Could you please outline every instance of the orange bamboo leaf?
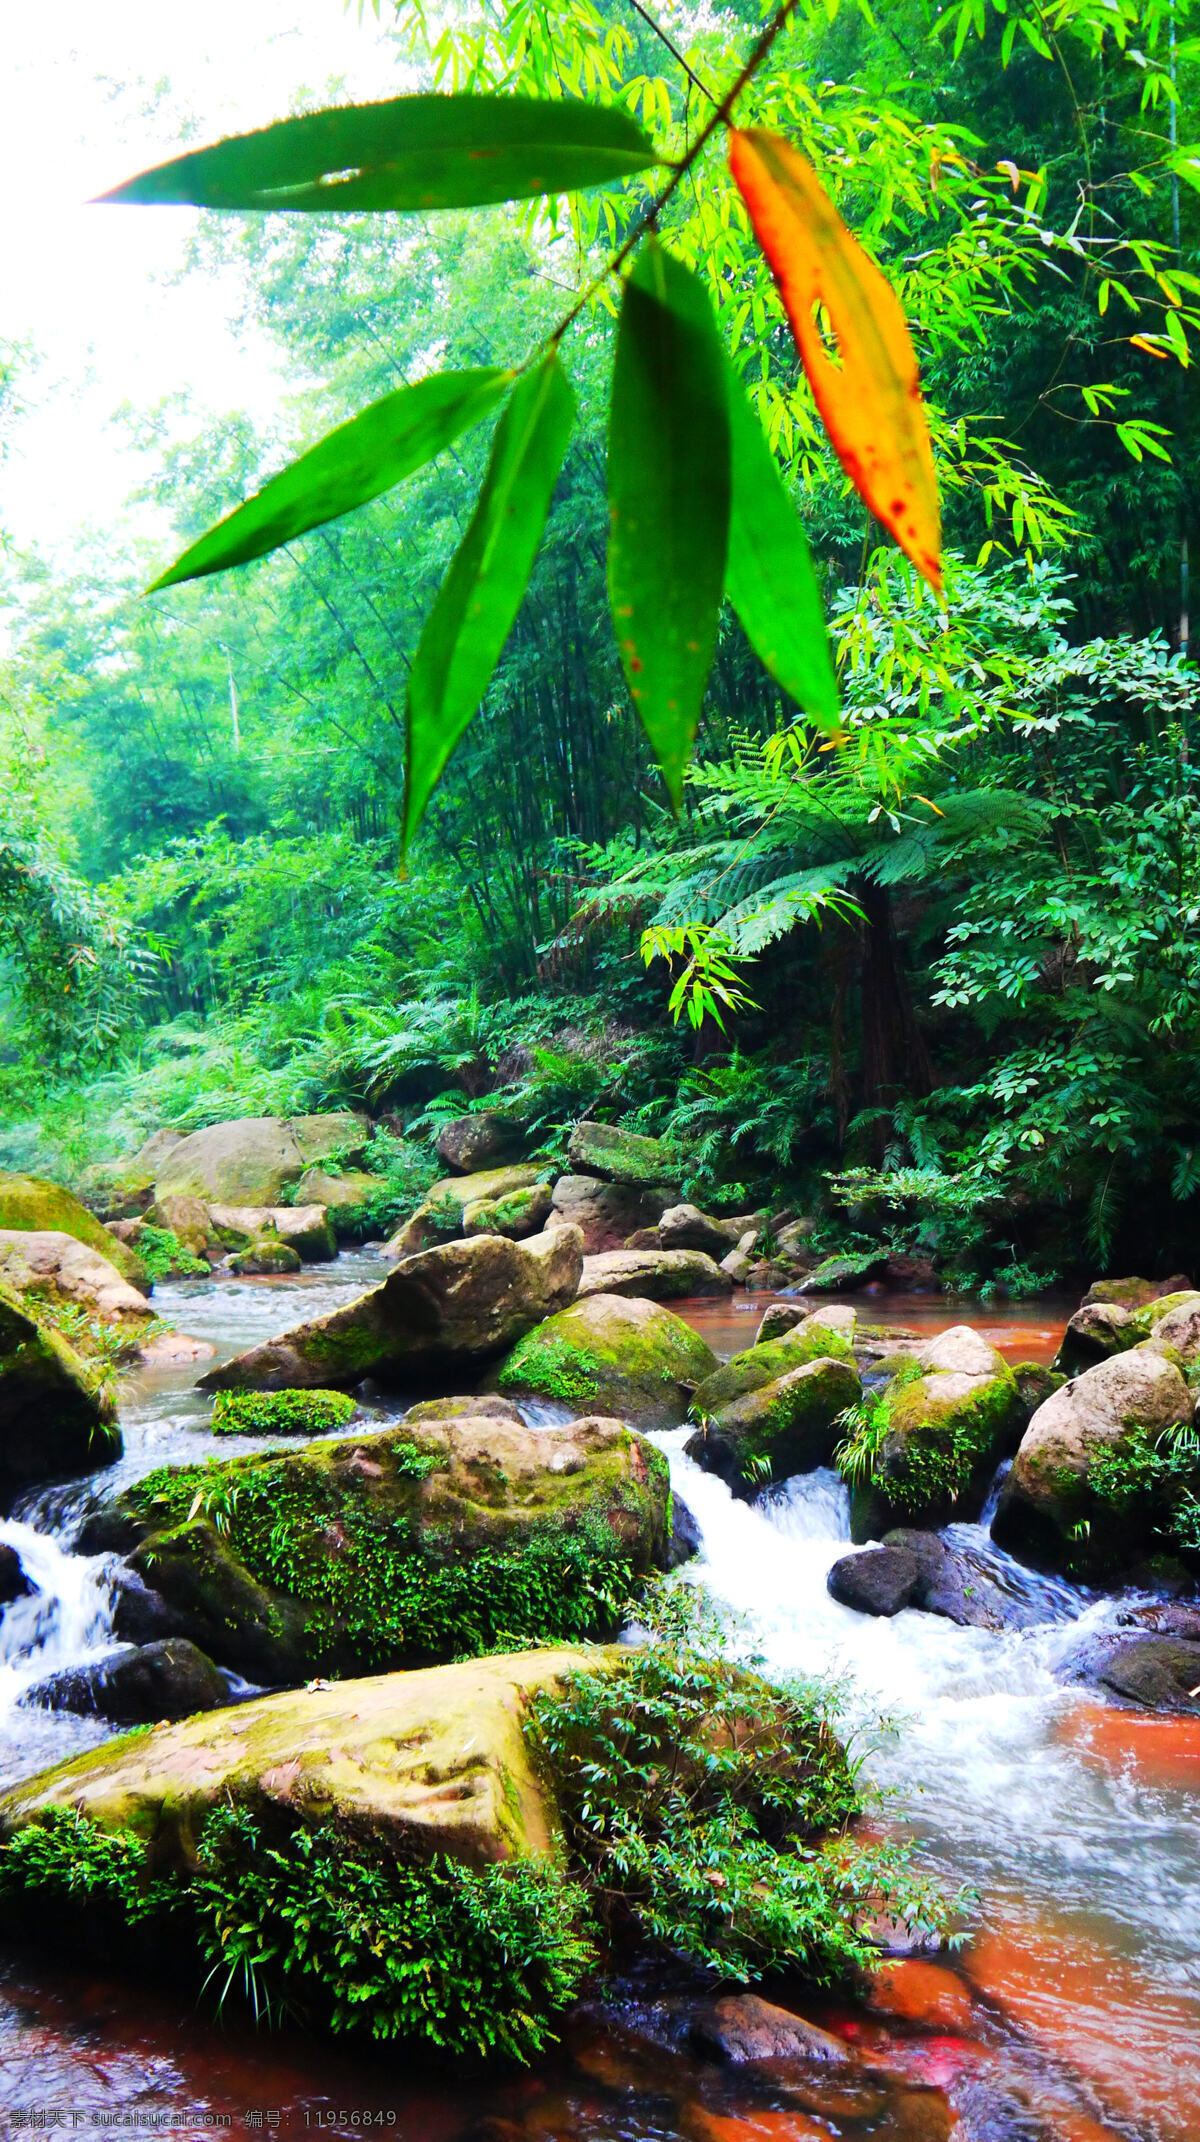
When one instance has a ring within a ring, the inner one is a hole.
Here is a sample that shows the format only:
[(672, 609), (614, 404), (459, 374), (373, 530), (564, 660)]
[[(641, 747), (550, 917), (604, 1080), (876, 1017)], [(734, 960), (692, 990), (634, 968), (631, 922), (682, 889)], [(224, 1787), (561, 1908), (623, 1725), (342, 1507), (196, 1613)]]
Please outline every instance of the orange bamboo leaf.
[[(893, 534), (920, 573), (940, 592), (942, 579), (940, 510), (931, 444), (921, 398), (916, 357), (901, 306), (890, 284), (845, 226), (806, 160), (779, 136), (755, 129), (731, 131), (730, 167), (779, 288), (805, 370), (837, 457), (867, 506)], [(827, 349), (815, 314), (819, 306), (836, 347), (836, 359)]]

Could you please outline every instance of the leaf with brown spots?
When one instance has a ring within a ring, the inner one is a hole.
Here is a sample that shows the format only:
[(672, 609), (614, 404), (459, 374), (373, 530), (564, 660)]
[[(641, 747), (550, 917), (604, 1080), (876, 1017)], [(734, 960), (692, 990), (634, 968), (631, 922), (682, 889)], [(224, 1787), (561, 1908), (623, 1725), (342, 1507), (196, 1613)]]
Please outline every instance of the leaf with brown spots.
[[(804, 367), (829, 436), (843, 468), (868, 507), (891, 532), (922, 575), (940, 592), (942, 578), (940, 508), (929, 431), (921, 399), (916, 357), (901, 306), (890, 284), (845, 226), (807, 161), (782, 138), (757, 129), (731, 132), (730, 167), (778, 285)], [(821, 310), (837, 355), (828, 350), (817, 318)]]

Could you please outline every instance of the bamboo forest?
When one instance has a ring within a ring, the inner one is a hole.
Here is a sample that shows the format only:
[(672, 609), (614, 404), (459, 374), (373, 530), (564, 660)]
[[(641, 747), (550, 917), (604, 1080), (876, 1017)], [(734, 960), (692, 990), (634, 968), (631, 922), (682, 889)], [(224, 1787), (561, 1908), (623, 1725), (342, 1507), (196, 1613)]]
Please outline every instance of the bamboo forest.
[(1200, 684), (1188, 619), (1200, 521), (1200, 17), (1190, 0), (292, 0), (280, 8), (73, 4), (6, 24), (2, 139), (8, 241), (0, 323), (0, 2132), (395, 2135), (403, 2142), (1199, 2142), (1200, 2036)]

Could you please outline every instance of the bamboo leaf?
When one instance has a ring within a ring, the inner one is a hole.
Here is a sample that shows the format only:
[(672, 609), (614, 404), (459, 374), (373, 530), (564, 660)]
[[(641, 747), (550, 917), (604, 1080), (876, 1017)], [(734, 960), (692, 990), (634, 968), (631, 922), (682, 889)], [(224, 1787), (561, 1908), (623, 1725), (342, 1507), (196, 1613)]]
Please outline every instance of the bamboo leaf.
[(713, 658), (725, 575), (730, 511), (730, 425), (727, 360), (703, 288), (691, 273), (651, 238), (643, 248), (624, 288), (618, 333), (608, 442), (609, 596), (619, 648), (631, 694), (676, 806), (681, 801), (683, 773), (698, 725), (703, 694)]
[(653, 144), (624, 109), (567, 98), (547, 100), (515, 96), (418, 94), (373, 104), (343, 106), (293, 118), (195, 150), (141, 173), (99, 198), (108, 204), (190, 204), (223, 210), (425, 210), (464, 207), (615, 183), (659, 160)]
[[(901, 306), (887, 280), (844, 225), (807, 161), (782, 139), (759, 129), (731, 134), (731, 167), (758, 239), (774, 272), (808, 379), (838, 458), (862, 498), (936, 590), (942, 586), (940, 513), (931, 444), (921, 399), (917, 363)], [(837, 351), (836, 360), (827, 350), (815, 317), (818, 306), (824, 311)]]
[(838, 720), (839, 698), (817, 581), (806, 537), (761, 427), (730, 364), (728, 368), (732, 481), (726, 590), (754, 650), (774, 678), (807, 713), (824, 726), (833, 726)]
[(424, 628), (409, 680), (404, 844), (412, 838), (439, 777), (483, 697), (517, 615), (533, 565), (575, 418), (575, 397), (553, 350), (534, 371), (518, 380), (499, 423), (478, 503)]
[(381, 399), (329, 434), (191, 546), (152, 586), (152, 591), (226, 569), (270, 553), (306, 531), (331, 520), (382, 494), (435, 457), (445, 446), (495, 408), (514, 375), (497, 367), (435, 374)]

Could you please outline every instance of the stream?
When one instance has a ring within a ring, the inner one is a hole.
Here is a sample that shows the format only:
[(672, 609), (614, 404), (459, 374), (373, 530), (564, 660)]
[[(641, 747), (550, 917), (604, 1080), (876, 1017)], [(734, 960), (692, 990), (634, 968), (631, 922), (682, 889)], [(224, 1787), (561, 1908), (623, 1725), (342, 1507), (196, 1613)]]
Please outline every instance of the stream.
[[(969, 2107), (978, 2076), (984, 2111), (964, 2115), (963, 2142), (1195, 2142), (1200, 2133), (1200, 1840), (1193, 1810), (1200, 1779), (1200, 1723), (1113, 1709), (1054, 1678), (1055, 1663), (1084, 1627), (1111, 1621), (1117, 1603), (1026, 1571), (992, 1546), (985, 1522), (953, 1532), (992, 1577), (1036, 1614), (1030, 1626), (993, 1635), (910, 1610), (889, 1621), (864, 1618), (829, 1598), (825, 1573), (850, 1544), (846, 1493), (832, 1472), (799, 1477), (747, 1505), (686, 1459), (684, 1429), (656, 1436), (702, 1535), (702, 1556), (684, 1572), (709, 1586), (774, 1672), (831, 1677), (884, 1799), (877, 1825), (915, 1836), (929, 1868), (976, 1893), (969, 1943), (947, 1965), (905, 1964), (889, 2004), (865, 2010), (806, 2000), (803, 2010), (857, 2044), (893, 2078), (881, 2101), (798, 2105), (787, 2092), (740, 2084), (730, 2071), (679, 2064), (676, 2082), (584, 2019), (561, 2055), (532, 2074), (478, 2084), (423, 2075), (402, 2059), (216, 2024), (178, 1995), (20, 1956), (0, 1956), (0, 2133), (58, 2127), (69, 2132), (400, 2134), (411, 2142), (804, 2142), (843, 2136), (850, 2142), (942, 2142), (949, 2132), (939, 2089), (955, 2085)], [(193, 1462), (213, 1453), (193, 1365), (141, 1369), (129, 1377), (120, 1408), (126, 1455), (103, 1476), (27, 1495), (0, 1528), (39, 1588), (0, 1619), (0, 1784), (31, 1773), (107, 1736), (99, 1722), (18, 1705), (29, 1684), (109, 1648), (113, 1558), (72, 1556), (68, 1547), (89, 1504), (162, 1462)], [(222, 1356), (344, 1302), (384, 1272), (368, 1250), (286, 1280), (250, 1282), (216, 1276), (159, 1289), (158, 1312)], [(869, 1317), (934, 1329), (970, 1321), (1013, 1359), (1049, 1359), (1070, 1304), (982, 1305), (887, 1297), (859, 1305)], [(752, 1342), (762, 1301), (682, 1306), (722, 1354)], [(273, 1439), (225, 1438), (221, 1455), (262, 1447)], [(402, 1395), (377, 1409), (380, 1425), (404, 1412)]]

